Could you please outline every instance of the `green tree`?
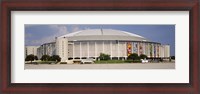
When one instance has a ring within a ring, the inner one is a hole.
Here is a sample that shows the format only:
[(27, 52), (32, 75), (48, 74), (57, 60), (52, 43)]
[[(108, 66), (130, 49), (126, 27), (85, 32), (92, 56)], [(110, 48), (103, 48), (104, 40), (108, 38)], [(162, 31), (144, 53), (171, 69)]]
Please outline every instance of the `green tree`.
[(28, 55), (25, 59), (25, 61), (31, 61), (32, 64), (32, 60), (33, 62), (35, 58), (33, 57), (36, 57), (32, 54)]
[(43, 55), (41, 58), (42, 61), (48, 61), (50, 58), (50, 56), (48, 55)]
[(143, 54), (141, 54), (140, 57), (140, 59), (145, 59), (146, 58), (147, 60), (147, 56)]
[(102, 53), (100, 53), (100, 57), (99, 55), (100, 60), (110, 60), (110, 55)]
[(34, 56), (34, 60), (38, 60), (38, 57), (36, 56)]
[(134, 61), (135, 60), (139, 60), (139, 58), (138, 54), (134, 53), (130, 54), (127, 58), (128, 59), (132, 59)]
[(50, 61), (55, 61), (60, 62), (61, 61), (61, 57), (60, 59), (59, 55), (54, 55), (50, 57)]

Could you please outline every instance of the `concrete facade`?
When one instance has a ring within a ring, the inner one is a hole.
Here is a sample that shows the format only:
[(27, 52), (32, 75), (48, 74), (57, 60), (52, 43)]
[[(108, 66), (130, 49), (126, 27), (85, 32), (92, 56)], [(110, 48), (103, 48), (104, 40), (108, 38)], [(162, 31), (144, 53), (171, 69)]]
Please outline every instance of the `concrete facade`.
[(41, 45), (37, 50), (37, 55), (39, 59), (44, 55), (50, 55), (48, 56), (56, 55), (56, 44), (55, 43), (57, 42), (49, 42), (51, 43), (46, 43)]
[(55, 47), (56, 51), (56, 53), (55, 54), (60, 56), (61, 58), (61, 62), (66, 62), (64, 61), (68, 60), (68, 42), (67, 38), (63, 37), (65, 38), (56, 38), (56, 44), (55, 42), (56, 47), (55, 45), (56, 49)]
[(58, 55), (61, 57), (61, 61), (64, 62), (70, 59), (79, 59), (92, 58), (97, 59), (101, 53), (109, 54), (111, 57), (111, 59), (127, 59), (128, 56), (132, 53), (136, 53), (139, 55), (144, 54), (148, 56), (150, 58), (163, 58), (170, 57), (170, 46), (168, 45), (163, 45), (160, 43), (150, 41), (147, 39), (141, 36), (123, 31), (108, 29), (92, 29), (90, 30), (84, 30), (75, 32), (65, 35), (56, 38), (55, 41), (56, 42), (46, 43), (40, 46), (37, 50), (37, 54), (40, 59), (42, 55), (50, 55), (50, 56), (54, 55)]
[(25, 46), (25, 57), (28, 55), (32, 54), (37, 56), (37, 48), (38, 50), (39, 46)]

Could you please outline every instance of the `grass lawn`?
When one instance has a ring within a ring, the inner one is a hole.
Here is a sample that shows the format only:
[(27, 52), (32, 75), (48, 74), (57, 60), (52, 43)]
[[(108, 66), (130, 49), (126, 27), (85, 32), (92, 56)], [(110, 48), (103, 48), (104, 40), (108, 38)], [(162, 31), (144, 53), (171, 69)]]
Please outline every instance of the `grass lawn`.
[(32, 63), (30, 62), (25, 64), (45, 64), (58, 63), (55, 61), (32, 61)]
[(56, 63), (56, 61), (40, 61), (36, 63), (40, 64), (47, 64)]
[[(131, 60), (101, 60), (99, 61), (94, 61), (95, 64), (113, 64), (126, 63), (141, 63), (141, 61), (139, 60), (133, 60), (135, 61)], [(28, 64), (55, 64), (58, 62), (54, 61), (32, 61), (32, 63), (28, 62), (30, 63), (25, 63)], [(66, 64), (66, 62), (63, 63), (62, 61), (60, 64)]]
[(110, 64), (123, 63), (141, 63), (141, 61), (139, 60), (134, 60), (136, 61), (130, 60), (101, 60), (99, 61), (95, 61), (95, 64), (104, 64), (109, 63)]

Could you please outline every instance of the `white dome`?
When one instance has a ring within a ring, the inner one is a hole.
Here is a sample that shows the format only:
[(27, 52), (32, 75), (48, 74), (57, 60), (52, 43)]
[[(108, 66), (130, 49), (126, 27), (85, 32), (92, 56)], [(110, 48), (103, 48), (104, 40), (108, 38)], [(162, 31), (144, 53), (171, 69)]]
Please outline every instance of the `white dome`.
[(65, 37), (68, 38), (69, 41), (77, 40), (81, 40), (79, 41), (84, 40), (120, 40), (135, 41), (148, 41), (148, 40), (141, 36), (131, 33), (124, 31), (109, 29), (90, 29), (86, 30), (82, 30), (75, 32), (74, 32), (58, 37), (59, 38)]

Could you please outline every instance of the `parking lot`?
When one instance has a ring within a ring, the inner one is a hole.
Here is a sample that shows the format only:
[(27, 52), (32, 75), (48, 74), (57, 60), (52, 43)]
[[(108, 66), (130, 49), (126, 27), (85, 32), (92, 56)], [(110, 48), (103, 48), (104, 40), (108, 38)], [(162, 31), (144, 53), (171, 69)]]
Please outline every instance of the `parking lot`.
[(168, 63), (143, 63), (145, 64), (139, 63), (128, 63), (112, 64), (25, 64), (25, 69), (175, 69), (175, 63), (170, 63), (166, 62)]

